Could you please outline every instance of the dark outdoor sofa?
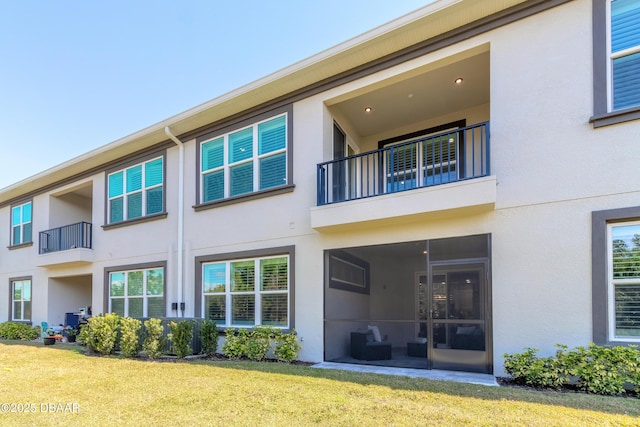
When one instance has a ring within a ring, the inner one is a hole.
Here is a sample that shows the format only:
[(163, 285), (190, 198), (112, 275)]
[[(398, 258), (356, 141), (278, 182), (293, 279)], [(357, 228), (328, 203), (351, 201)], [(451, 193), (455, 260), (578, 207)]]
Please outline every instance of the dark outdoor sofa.
[(351, 357), (360, 360), (365, 360), (369, 361), (378, 360), (388, 360), (392, 358), (392, 347), (390, 343), (384, 342), (375, 342), (373, 334), (371, 331), (355, 332), (351, 332)]

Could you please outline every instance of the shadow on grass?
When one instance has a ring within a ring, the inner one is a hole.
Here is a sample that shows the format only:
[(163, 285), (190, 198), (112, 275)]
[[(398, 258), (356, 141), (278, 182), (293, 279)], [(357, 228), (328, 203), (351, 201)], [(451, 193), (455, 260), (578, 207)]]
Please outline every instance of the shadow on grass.
[[(640, 417), (640, 399), (629, 397), (617, 397), (593, 395), (575, 392), (540, 391), (507, 387), (495, 387), (420, 378), (357, 372), (335, 369), (320, 369), (302, 364), (291, 364), (272, 362), (262, 362), (200, 359), (188, 360), (167, 359), (154, 362), (186, 363), (207, 368), (238, 370), (299, 377), (345, 382), (367, 386), (387, 387), (396, 390), (421, 391), (459, 397), (496, 401), (511, 401), (563, 407), (581, 410), (587, 410), (613, 414)], [(84, 354), (86, 349), (78, 344), (60, 343), (46, 347), (42, 342), (12, 341), (0, 340), (1, 345), (23, 345)], [(145, 364), (145, 359), (133, 359)]]

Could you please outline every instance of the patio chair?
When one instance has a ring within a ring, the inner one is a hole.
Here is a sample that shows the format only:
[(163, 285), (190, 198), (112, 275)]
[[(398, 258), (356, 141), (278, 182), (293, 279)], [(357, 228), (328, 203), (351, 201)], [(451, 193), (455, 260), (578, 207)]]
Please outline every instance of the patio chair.
[(44, 338), (48, 336), (48, 334), (49, 326), (47, 322), (41, 322), (41, 337), (39, 338)]
[(391, 354), (392, 347), (390, 343), (384, 342), (379, 342), (374, 340), (374, 333), (369, 329), (368, 331), (359, 331), (351, 332), (351, 356), (355, 359), (371, 361), (376, 360), (388, 360), (392, 358)]

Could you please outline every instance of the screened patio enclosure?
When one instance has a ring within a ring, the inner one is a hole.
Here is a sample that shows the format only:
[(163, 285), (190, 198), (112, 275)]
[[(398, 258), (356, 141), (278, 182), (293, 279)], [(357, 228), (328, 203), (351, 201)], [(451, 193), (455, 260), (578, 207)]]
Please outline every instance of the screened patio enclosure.
[(475, 235), (470, 236), (362, 247), (343, 248), (325, 251), (325, 361), (426, 369), (441, 369), (488, 373), (492, 373), (491, 328), (490, 235)]

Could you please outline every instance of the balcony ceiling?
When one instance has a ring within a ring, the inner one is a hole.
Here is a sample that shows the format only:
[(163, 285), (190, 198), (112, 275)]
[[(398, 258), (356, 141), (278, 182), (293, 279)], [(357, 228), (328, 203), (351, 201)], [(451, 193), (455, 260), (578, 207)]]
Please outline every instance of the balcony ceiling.
[[(449, 113), (489, 103), (490, 91), (489, 53), (485, 52), (435, 69), (416, 76), (399, 81), (354, 97), (339, 103), (332, 107), (341, 113), (360, 137), (365, 137), (425, 120), (427, 118), (439, 117)], [(457, 86), (453, 81), (460, 76), (464, 81)], [(372, 107), (370, 114), (365, 112), (366, 107)]]

